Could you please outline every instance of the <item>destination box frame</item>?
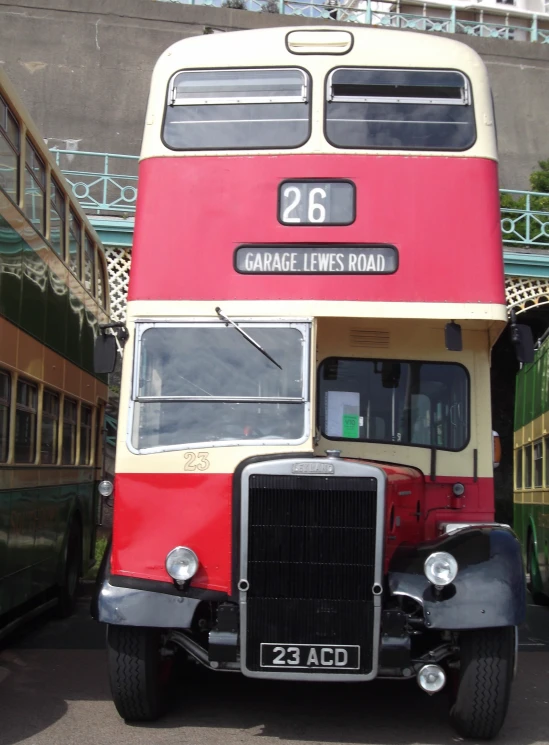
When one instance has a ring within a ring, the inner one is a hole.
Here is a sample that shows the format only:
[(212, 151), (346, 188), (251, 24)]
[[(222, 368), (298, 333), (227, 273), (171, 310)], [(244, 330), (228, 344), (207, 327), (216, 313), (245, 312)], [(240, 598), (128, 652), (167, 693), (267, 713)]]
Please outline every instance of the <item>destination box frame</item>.
[[(233, 267), (236, 272), (244, 276), (347, 276), (383, 276), (395, 274), (399, 269), (400, 258), (398, 249), (394, 244), (384, 243), (294, 243), (285, 244), (277, 242), (270, 244), (262, 244), (256, 243), (239, 245), (235, 250), (233, 256)], [(276, 250), (280, 254), (295, 252), (315, 252), (322, 253), (322, 251), (332, 254), (337, 253), (349, 253), (353, 251), (363, 252), (377, 249), (387, 249), (394, 253), (394, 268), (382, 271), (311, 271), (307, 270), (299, 271), (252, 271), (242, 270), (238, 264), (238, 257), (240, 251), (256, 251), (267, 252)]]

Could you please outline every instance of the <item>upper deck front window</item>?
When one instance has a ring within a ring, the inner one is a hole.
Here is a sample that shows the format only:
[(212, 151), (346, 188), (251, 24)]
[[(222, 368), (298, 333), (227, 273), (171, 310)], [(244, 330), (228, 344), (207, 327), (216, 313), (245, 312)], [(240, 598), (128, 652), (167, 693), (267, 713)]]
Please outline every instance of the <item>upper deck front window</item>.
[(475, 122), (469, 82), (462, 73), (455, 71), (356, 68), (341, 68), (333, 71), (327, 80), (326, 134), (328, 140), (334, 147), (365, 149), (437, 150), (460, 151), (472, 147), (476, 138)]
[(294, 442), (302, 440), (305, 434), (308, 403), (308, 324), (239, 324), (278, 364), (268, 359), (236, 330), (220, 322), (214, 324), (138, 325), (138, 356), (133, 398), (135, 402), (132, 445), (137, 450), (158, 450), (175, 449), (191, 444), (227, 444), (249, 440)]
[(310, 103), (309, 78), (303, 70), (293, 68), (248, 69), (183, 71), (176, 74), (170, 83), (163, 132), (164, 143), (170, 148), (176, 150), (212, 150), (278, 148), (294, 148), (303, 145), (309, 137), (310, 125)]

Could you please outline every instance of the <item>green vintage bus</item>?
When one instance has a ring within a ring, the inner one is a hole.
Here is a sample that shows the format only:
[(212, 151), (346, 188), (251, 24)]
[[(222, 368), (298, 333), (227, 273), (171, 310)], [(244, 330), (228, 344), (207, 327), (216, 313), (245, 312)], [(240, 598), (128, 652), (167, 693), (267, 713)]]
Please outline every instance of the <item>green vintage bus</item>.
[(102, 472), (101, 424), (107, 396), (106, 380), (93, 375), (93, 346), (101, 322), (108, 322), (109, 301), (105, 259), (99, 240), (62, 177), (40, 135), (8, 80), (0, 69), (0, 636), (36, 611), (55, 605), (66, 615), (74, 606), (78, 579), (94, 559), (98, 504), (96, 483)]
[(549, 334), (541, 339), (533, 363), (524, 365), (517, 375), (516, 388), (514, 428), (514, 527), (522, 542), (526, 567), (528, 586), (535, 602), (549, 605)]

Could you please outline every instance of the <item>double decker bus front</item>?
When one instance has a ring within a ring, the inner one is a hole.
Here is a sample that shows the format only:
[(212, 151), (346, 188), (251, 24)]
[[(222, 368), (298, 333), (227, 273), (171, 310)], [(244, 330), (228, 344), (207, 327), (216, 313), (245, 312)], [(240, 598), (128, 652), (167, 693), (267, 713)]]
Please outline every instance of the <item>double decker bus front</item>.
[[(161, 669), (177, 646), (207, 667), (239, 671), (251, 677), (302, 680), (364, 681), (378, 677), (415, 678), (424, 690), (435, 693), (452, 677), (454, 724), (463, 735), (494, 736), (503, 721), (507, 703), (488, 690), (490, 716), (479, 721), (470, 705), (465, 673), (488, 645), (500, 672), (510, 686), (516, 629), (525, 608), (519, 546), (509, 528), (494, 524), (492, 435), (490, 405), (490, 349), (506, 322), (493, 113), (487, 74), (476, 53), (455, 41), (379, 29), (327, 30), (281, 28), (189, 39), (170, 48), (155, 67), (145, 128), (128, 305), (116, 463), (114, 532), (109, 561), (100, 579), (96, 616), (107, 624), (113, 699), (124, 718), (152, 718), (160, 713)], [(133, 651), (140, 656), (141, 683), (124, 673)]]

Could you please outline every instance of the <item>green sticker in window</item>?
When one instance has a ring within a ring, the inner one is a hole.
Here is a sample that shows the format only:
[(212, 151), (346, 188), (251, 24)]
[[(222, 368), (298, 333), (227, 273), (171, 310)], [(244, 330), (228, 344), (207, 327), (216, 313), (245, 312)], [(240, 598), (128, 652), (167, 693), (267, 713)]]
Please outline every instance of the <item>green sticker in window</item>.
[(343, 437), (351, 439), (359, 439), (359, 416), (357, 415), (343, 414)]

